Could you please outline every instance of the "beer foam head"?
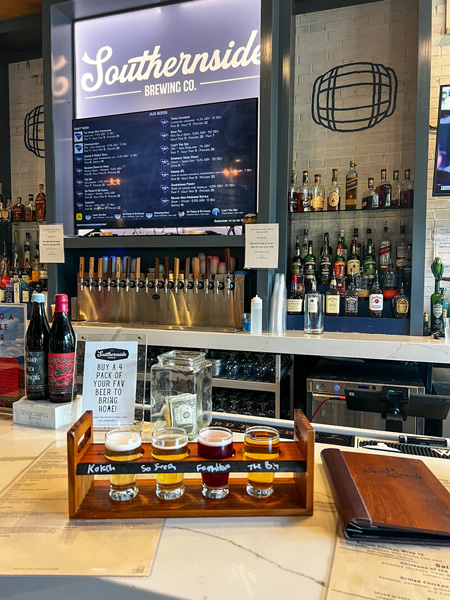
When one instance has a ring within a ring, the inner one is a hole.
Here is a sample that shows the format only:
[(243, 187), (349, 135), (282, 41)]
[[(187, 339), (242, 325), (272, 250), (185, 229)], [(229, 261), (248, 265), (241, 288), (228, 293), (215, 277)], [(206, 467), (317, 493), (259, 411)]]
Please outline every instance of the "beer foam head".
[(228, 444), (232, 441), (232, 432), (223, 428), (203, 428), (199, 433), (198, 437), (198, 441), (205, 445), (215, 447), (219, 447)]
[(107, 433), (105, 440), (105, 448), (112, 451), (117, 452), (130, 451), (140, 447), (141, 443), (141, 437), (139, 431), (129, 430), (114, 430)]

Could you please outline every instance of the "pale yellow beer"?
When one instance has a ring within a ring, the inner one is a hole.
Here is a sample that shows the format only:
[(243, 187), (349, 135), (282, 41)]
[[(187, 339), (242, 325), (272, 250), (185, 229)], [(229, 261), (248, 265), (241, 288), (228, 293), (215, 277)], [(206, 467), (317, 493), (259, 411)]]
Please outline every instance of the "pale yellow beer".
[[(247, 460), (259, 460), (270, 461), (279, 457), (279, 433), (274, 429), (269, 427), (259, 426), (255, 426), (247, 429), (244, 438), (244, 455)], [(248, 494), (255, 497), (265, 497), (270, 496), (273, 492), (273, 484), (274, 476), (273, 472), (247, 472), (247, 485), (246, 489)]]
[(185, 429), (179, 428), (166, 427), (154, 431), (152, 437), (152, 454), (153, 458), (166, 464), (161, 465), (155, 464), (156, 480), (156, 495), (160, 498), (167, 500), (176, 499), (183, 495), (185, 490), (183, 483), (184, 473), (174, 473), (170, 471), (170, 462), (182, 460), (188, 456), (188, 436)]
[[(131, 462), (141, 457), (141, 435), (138, 429), (134, 428), (117, 428), (107, 432), (105, 438), (105, 456), (107, 460), (113, 463), (118, 462)], [(126, 501), (135, 497), (138, 493), (138, 488), (136, 484), (136, 474), (124, 474), (120, 475), (110, 475), (110, 489), (109, 494), (112, 499), (118, 501)]]

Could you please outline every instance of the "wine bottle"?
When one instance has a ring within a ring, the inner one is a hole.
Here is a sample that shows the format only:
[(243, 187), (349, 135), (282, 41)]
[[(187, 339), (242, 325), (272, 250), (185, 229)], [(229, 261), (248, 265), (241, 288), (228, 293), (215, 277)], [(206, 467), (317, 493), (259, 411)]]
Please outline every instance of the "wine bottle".
[(66, 294), (56, 294), (55, 299), (55, 314), (50, 332), (49, 343), (48, 368), (49, 390), (49, 398), (51, 402), (57, 403), (70, 402), (72, 399), (72, 394), (74, 383), (75, 341), (75, 335), (68, 316), (68, 298)]
[(44, 294), (34, 294), (32, 298), (33, 307), (30, 321), (26, 334), (25, 358), (26, 380), (26, 395), (29, 400), (41, 400), (48, 399), (49, 395), (48, 382), (48, 355), (50, 330), (45, 311), (45, 298)]

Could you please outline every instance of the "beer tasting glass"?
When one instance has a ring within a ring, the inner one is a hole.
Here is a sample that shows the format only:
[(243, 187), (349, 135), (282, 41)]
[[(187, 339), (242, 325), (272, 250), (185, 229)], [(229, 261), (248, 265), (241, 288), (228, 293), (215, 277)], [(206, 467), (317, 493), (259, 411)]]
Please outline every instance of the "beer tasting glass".
[[(222, 427), (206, 427), (201, 429), (198, 435), (198, 455), (203, 458), (213, 461), (220, 461), (231, 457), (233, 453), (233, 437), (232, 433), (229, 429)], [(229, 492), (228, 481), (229, 477), (229, 473), (225, 471), (221, 471), (220, 463), (212, 467), (208, 467), (214, 472), (202, 472), (202, 493), (206, 498), (217, 499), (225, 498)]]
[[(141, 434), (138, 429), (131, 427), (129, 428), (119, 428), (110, 430), (106, 433), (105, 440), (105, 456), (107, 460), (113, 463), (120, 462), (130, 462), (139, 458), (142, 454), (141, 447)], [(110, 475), (110, 488), (109, 495), (111, 499), (118, 501), (127, 501), (137, 496), (138, 492), (138, 488), (136, 484), (136, 474), (124, 474), (120, 475)]]
[[(154, 431), (152, 435), (152, 457), (162, 462), (178, 461), (188, 457), (188, 436), (186, 430), (182, 428), (170, 427), (164, 427)], [(158, 465), (158, 471), (161, 473), (156, 475), (156, 496), (165, 500), (177, 499), (184, 494), (185, 488), (183, 484), (183, 473), (172, 473), (169, 465)]]
[[(277, 431), (271, 427), (257, 426), (247, 428), (244, 438), (244, 455), (246, 459), (263, 460), (269, 461), (275, 459), (279, 456), (279, 435)], [(273, 492), (273, 484), (274, 474), (271, 472), (247, 472), (247, 485), (246, 490), (249, 495), (257, 498), (270, 496)]]

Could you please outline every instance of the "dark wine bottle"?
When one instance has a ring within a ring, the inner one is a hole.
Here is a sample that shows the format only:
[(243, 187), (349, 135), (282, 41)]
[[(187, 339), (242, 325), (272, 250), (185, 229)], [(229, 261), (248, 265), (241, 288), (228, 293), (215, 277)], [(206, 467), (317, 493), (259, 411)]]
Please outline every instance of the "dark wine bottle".
[(49, 387), (49, 398), (51, 402), (57, 403), (70, 402), (72, 399), (72, 394), (74, 386), (75, 340), (75, 335), (68, 316), (68, 297), (64, 294), (56, 294), (55, 299), (55, 312), (49, 338), (48, 373)]
[(50, 329), (45, 312), (45, 295), (35, 293), (32, 298), (32, 312), (30, 322), (26, 334), (25, 358), (26, 380), (26, 390), (27, 398), (31, 400), (41, 400), (48, 399), (49, 395), (48, 382), (48, 358)]

